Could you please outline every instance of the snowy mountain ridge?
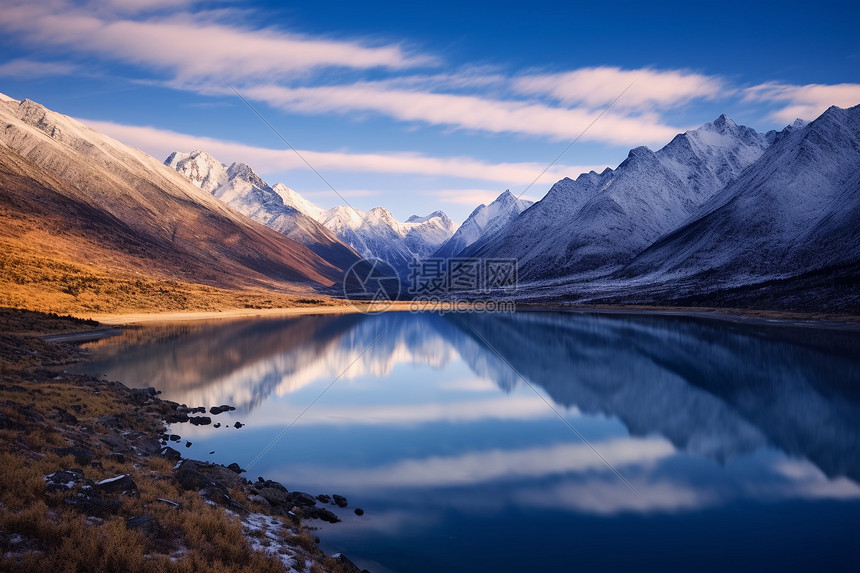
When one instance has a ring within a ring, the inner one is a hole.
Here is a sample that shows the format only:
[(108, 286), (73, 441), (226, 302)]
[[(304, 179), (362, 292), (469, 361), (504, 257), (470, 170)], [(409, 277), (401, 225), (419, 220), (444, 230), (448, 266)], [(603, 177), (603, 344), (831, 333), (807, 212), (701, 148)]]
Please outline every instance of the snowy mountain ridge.
[(722, 114), (714, 121), (679, 135), (656, 153), (645, 147), (636, 147), (617, 168), (583, 174), (575, 180), (567, 178), (556, 183), (545, 197), (513, 221), (504, 231), (466, 250), (465, 255), (492, 257), (506, 256), (519, 259), (521, 276), (534, 279), (544, 279), (560, 275), (595, 276), (605, 275), (629, 262), (652, 243), (690, 218), (697, 209), (760, 157), (769, 144), (767, 137), (750, 128), (738, 125)]
[(355, 253), (340, 241), (337, 236), (313, 219), (286, 202), (284, 196), (291, 197), (290, 190), (284, 186), (276, 190), (270, 186), (246, 164), (235, 162), (228, 167), (204, 151), (196, 150), (189, 153), (172, 152), (163, 163), (184, 176), (196, 186), (219, 199), (237, 211), (305, 246), (330, 261), (344, 262), (355, 257)]
[(504, 228), (520, 214), (532, 205), (532, 201), (517, 198), (507, 189), (501, 195), (488, 205), (482, 204), (475, 209), (457, 230), (432, 256), (440, 258), (448, 258), (456, 256), (462, 251), (484, 237), (490, 237)]
[(365, 258), (378, 258), (386, 261), (402, 274), (408, 273), (408, 264), (414, 259), (428, 257), (455, 233), (455, 225), (442, 211), (436, 211), (424, 217), (414, 215), (404, 222), (397, 220), (390, 211), (382, 207), (377, 207), (365, 212), (349, 206), (338, 206), (326, 211), (282, 183), (270, 186), (246, 164), (234, 163), (228, 167), (204, 151), (197, 150), (189, 153), (174, 152), (163, 162), (188, 178), (196, 186), (220, 199), (238, 211), (313, 249), (321, 244), (327, 247), (334, 242), (341, 242)]

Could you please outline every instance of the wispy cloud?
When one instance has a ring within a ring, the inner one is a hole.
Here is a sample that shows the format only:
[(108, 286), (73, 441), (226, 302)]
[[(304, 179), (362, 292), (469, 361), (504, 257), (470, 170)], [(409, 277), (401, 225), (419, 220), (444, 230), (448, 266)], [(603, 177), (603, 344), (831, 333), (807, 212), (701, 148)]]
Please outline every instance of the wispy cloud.
[[(415, 153), (355, 153), (300, 150), (301, 154), (318, 170), (327, 171), (365, 172), (389, 174), (410, 174), (455, 177), (497, 182), (508, 186), (529, 184), (546, 166), (538, 163), (490, 163), (467, 157), (436, 157)], [(262, 172), (305, 170), (308, 166), (290, 150), (258, 147), (237, 142), (197, 136), (151, 127), (127, 125), (81, 118), (83, 123), (124, 143), (141, 149), (160, 159), (165, 158), (171, 151), (187, 151), (202, 149), (224, 162), (241, 161)], [(539, 184), (553, 183), (564, 176), (589, 170), (588, 166), (557, 165), (541, 177)]]
[[(34, 3), (13, 0), (4, 10), (0, 29), (16, 35), (29, 44), (68, 49), (77, 53), (96, 54), (105, 59), (138, 65), (170, 74), (175, 79), (189, 80), (211, 78), (234, 80), (253, 78), (279, 78), (326, 67), (365, 69), (379, 67), (396, 69), (429, 63), (430, 57), (409, 55), (398, 45), (373, 45), (366, 41), (340, 41), (318, 38), (271, 28), (256, 28), (229, 23), (184, 11), (167, 16), (159, 15), (135, 19), (109, 11), (102, 11), (92, 4), (81, 6), (60, 0)], [(137, 2), (142, 7), (167, 6), (171, 2)]]
[(672, 107), (699, 98), (711, 99), (728, 95), (734, 92), (720, 78), (679, 70), (663, 70), (647, 69), (626, 70), (615, 67), (590, 67), (562, 73), (526, 75), (515, 79), (513, 83), (514, 89), (525, 94), (549, 96), (565, 104), (582, 104), (591, 108), (601, 107), (612, 101), (629, 86), (630, 88), (616, 104), (616, 108), (648, 109)]
[[(583, 108), (565, 108), (546, 105), (540, 102), (496, 99), (475, 95), (406, 90), (397, 89), (384, 82), (367, 82), (347, 85), (303, 87), (295, 88), (272, 84), (246, 87), (243, 94), (288, 111), (306, 113), (338, 113), (373, 112), (400, 120), (453, 128), (498, 133), (514, 133), (549, 137), (555, 140), (570, 140), (582, 133), (595, 119), (600, 111)], [(647, 143), (665, 143), (682, 129), (665, 125), (657, 114), (622, 115), (611, 111), (601, 117), (599, 125), (584, 134), (582, 139), (616, 144)]]
[(774, 82), (757, 85), (744, 90), (744, 98), (748, 101), (780, 102), (786, 105), (772, 113), (773, 118), (788, 124), (797, 118), (808, 120), (814, 119), (832, 105), (845, 108), (860, 104), (860, 84), (847, 83), (831, 85), (818, 84), (794, 85)]
[(21, 77), (28, 78), (45, 77), (71, 74), (79, 70), (78, 66), (73, 64), (56, 62), (45, 62), (26, 59), (17, 59), (1, 64), (0, 65), (0, 77)]

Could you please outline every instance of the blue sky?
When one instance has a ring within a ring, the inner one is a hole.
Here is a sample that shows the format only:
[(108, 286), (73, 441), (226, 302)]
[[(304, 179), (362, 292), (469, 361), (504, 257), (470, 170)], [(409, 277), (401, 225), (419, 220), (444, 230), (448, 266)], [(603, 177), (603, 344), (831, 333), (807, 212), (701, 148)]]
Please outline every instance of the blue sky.
[[(722, 113), (759, 130), (780, 128), (797, 117), (812, 119), (829, 106), (860, 104), (860, 9), (856, 2), (549, 2), (401, 2), (369, 0), (361, 2), (196, 2), (192, 0), (5, 0), (0, 7), (0, 91), (17, 99), (30, 98), (163, 159), (170, 150), (205, 149), (224, 162), (243, 161), (255, 168), (271, 185), (281, 181), (326, 208), (346, 202), (361, 209), (385, 205), (400, 219), (442, 208), (458, 223), (479, 203), (487, 202), (506, 189), (533, 199), (541, 197), (556, 179), (620, 163), (633, 146), (661, 147), (676, 133), (709, 122)], [(335, 194), (228, 87), (239, 91), (340, 194)], [(580, 139), (529, 189), (529, 184), (579, 135)]]

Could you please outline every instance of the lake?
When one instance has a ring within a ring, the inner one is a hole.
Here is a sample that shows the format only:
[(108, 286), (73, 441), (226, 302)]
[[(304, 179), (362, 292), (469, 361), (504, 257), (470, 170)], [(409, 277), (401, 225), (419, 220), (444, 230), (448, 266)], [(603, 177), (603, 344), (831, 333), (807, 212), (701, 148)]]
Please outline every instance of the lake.
[(250, 468), (246, 477), (280, 480), (291, 490), (345, 495), (350, 503), (338, 524), (315, 523), (325, 551), (341, 551), (372, 572), (629, 570), (857, 570), (860, 546), (860, 346), (859, 332), (660, 316), (541, 313), (442, 315), (395, 312), (369, 316), (357, 314), (167, 324), (127, 330), (123, 335), (87, 344), (93, 357), (83, 370), (136, 387), (157, 387), (164, 398), (193, 406), (234, 405), (237, 410), (212, 417), (221, 427), (174, 424), (171, 430), (193, 444), (181, 452), (188, 457)]

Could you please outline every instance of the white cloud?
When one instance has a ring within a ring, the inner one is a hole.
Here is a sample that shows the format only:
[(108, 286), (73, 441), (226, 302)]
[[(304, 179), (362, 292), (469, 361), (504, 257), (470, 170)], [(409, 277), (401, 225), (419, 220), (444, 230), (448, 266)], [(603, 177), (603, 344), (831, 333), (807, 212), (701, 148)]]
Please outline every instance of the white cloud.
[(67, 75), (76, 72), (79, 68), (75, 65), (66, 63), (52, 62), (44, 62), (27, 59), (18, 59), (0, 64), (0, 77), (22, 77), (31, 78), (62, 75)]
[[(456, 177), (497, 182), (507, 186), (529, 184), (546, 166), (536, 163), (489, 163), (467, 157), (436, 157), (413, 153), (354, 153), (299, 150), (313, 167), (321, 171), (367, 172), (389, 174), (412, 174)], [(235, 142), (180, 133), (151, 127), (126, 125), (95, 120), (79, 119), (83, 123), (124, 143), (141, 149), (161, 160), (174, 151), (204, 150), (224, 162), (240, 161), (246, 163), (259, 172), (285, 171), (297, 169), (304, 170), (308, 166), (291, 150), (257, 147)], [(562, 177), (575, 175), (588, 170), (589, 166), (556, 165), (540, 178), (539, 183), (553, 183)]]
[(785, 123), (790, 123), (797, 118), (812, 120), (816, 118), (828, 108), (833, 105), (845, 108), (860, 104), (860, 84), (852, 84), (848, 83), (828, 85), (822, 84), (794, 85), (772, 82), (751, 87), (744, 90), (745, 101), (786, 102), (785, 106), (772, 113), (772, 118)]
[(291, 112), (310, 113), (338, 113), (373, 112), (404, 121), (412, 121), (461, 129), (500, 133), (515, 133), (549, 137), (556, 140), (571, 140), (581, 134), (583, 140), (599, 141), (617, 144), (665, 143), (683, 129), (664, 125), (656, 114), (623, 115), (610, 110), (589, 128), (600, 112), (587, 109), (554, 107), (535, 102), (493, 99), (480, 96), (395, 89), (385, 82), (367, 82), (345, 85), (290, 88), (275, 84), (260, 85), (244, 88), (243, 95)]
[(605, 106), (620, 96), (614, 108), (650, 109), (676, 106), (698, 98), (710, 99), (727, 95), (732, 92), (720, 78), (678, 70), (656, 70), (650, 69), (626, 70), (615, 67), (594, 67), (559, 73), (526, 75), (514, 80), (513, 88), (523, 94), (547, 95), (565, 104), (582, 104), (593, 109)]
[[(408, 55), (397, 45), (371, 45), (367, 42), (321, 39), (270, 28), (255, 29), (221, 22), (185, 12), (169, 16), (133, 20), (96, 9), (91, 5), (80, 8), (68, 2), (56, 0), (47, 2), (14, 2), (4, 8), (0, 29), (15, 34), (30, 44), (68, 49), (79, 53), (96, 54), (110, 60), (134, 64), (172, 74), (174, 78), (186, 80), (209, 78), (233, 80), (263, 77), (272, 78), (298, 74), (322, 67), (332, 67), (364, 69), (378, 67), (397, 69), (428, 63), (429, 57)], [(153, 7), (172, 4), (153, 0), (139, 5)]]

